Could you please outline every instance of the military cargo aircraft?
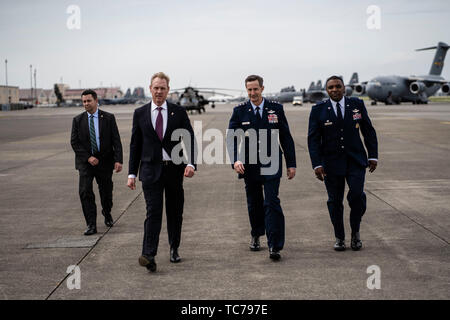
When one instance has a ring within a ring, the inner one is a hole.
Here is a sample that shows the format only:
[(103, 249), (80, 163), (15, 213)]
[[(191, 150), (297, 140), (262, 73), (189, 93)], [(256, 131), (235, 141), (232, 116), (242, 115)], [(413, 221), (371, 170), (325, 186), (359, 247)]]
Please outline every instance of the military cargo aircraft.
[(310, 85), (308, 89), (309, 90), (304, 91), (303, 97), (303, 101), (306, 102), (316, 103), (324, 100), (328, 99), (328, 95), (326, 91), (322, 86), (321, 80), (319, 80), (316, 85), (313, 81)]
[(345, 85), (345, 94), (346, 96), (350, 96), (353, 94), (355, 87), (358, 83), (359, 81), (358, 77), (358, 73), (356, 72), (355, 71), (352, 75), (350, 80), (348, 84)]
[(415, 50), (419, 51), (436, 49), (436, 53), (428, 75), (406, 77), (394, 75), (390, 76), (378, 76), (368, 82), (360, 83), (355, 86), (355, 93), (360, 94), (367, 92), (368, 96), (373, 100), (371, 105), (375, 105), (378, 102), (383, 102), (388, 105), (393, 103), (398, 104), (402, 102), (411, 102), (414, 104), (428, 103), (428, 97), (435, 94), (440, 88), (444, 94), (450, 94), (450, 85), (449, 81), (440, 76), (442, 72), (447, 51), (450, 47), (446, 43), (440, 42), (436, 46)]
[(276, 93), (268, 94), (264, 95), (265, 98), (282, 103), (289, 102), (293, 102), (293, 98), (297, 96), (303, 96), (303, 93), (304, 94), (302, 90), (298, 91), (296, 91), (294, 86), (290, 86), (281, 89), (280, 92)]

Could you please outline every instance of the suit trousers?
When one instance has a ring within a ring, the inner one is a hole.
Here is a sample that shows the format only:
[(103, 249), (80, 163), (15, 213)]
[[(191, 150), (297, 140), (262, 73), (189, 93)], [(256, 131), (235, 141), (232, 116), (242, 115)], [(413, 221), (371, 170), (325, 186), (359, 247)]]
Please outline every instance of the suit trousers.
[(274, 178), (269, 180), (261, 179), (254, 180), (254, 179), (244, 178), (248, 210), (251, 228), (251, 236), (261, 236), (267, 233), (268, 246), (277, 250), (282, 250), (284, 245), (285, 237), (285, 222), (283, 213), (278, 196), (279, 192), (280, 178)]
[(146, 208), (147, 212), (144, 227), (144, 233), (142, 254), (149, 256), (156, 256), (159, 242), (159, 237), (162, 225), (163, 199), (165, 197), (167, 228), (169, 244), (171, 248), (177, 249), (180, 244), (181, 238), (182, 220), (184, 201), (183, 179), (184, 167), (179, 165), (170, 164), (168, 165), (163, 165), (160, 178), (156, 182), (150, 183), (146, 183), (144, 179), (142, 183), (144, 195), (146, 202)]
[(93, 180), (95, 179), (98, 185), (102, 208), (105, 213), (110, 213), (113, 206), (112, 196), (113, 188), (113, 183), (112, 178), (113, 170), (98, 167), (93, 167), (89, 166), (82, 170), (79, 170), (79, 194), (85, 219), (87, 225), (96, 227), (97, 211), (93, 189)]
[(344, 240), (345, 238), (345, 234), (343, 218), (343, 213), (344, 209), (343, 205), (343, 201), (345, 185), (346, 180), (349, 188), (347, 195), (347, 200), (350, 207), (350, 223), (352, 234), (358, 232), (359, 232), (361, 220), (366, 210), (366, 195), (363, 190), (364, 186), (365, 174), (366, 168), (361, 166), (348, 156), (347, 158), (347, 169), (345, 175), (336, 175), (326, 171), (325, 183), (328, 195), (327, 205), (331, 221), (334, 227), (335, 237)]

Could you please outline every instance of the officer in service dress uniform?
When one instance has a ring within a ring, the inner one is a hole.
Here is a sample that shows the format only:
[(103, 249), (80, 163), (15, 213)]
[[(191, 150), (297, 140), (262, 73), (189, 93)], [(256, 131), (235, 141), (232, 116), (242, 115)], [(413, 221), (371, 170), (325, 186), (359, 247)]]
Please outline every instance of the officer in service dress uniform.
[[(369, 167), (369, 172), (373, 172), (377, 168), (378, 156), (378, 146), (376, 132), (369, 117), (363, 101), (352, 97), (344, 97), (345, 87), (341, 77), (333, 76), (326, 80), (326, 91), (331, 98), (312, 107), (309, 120), (308, 141), (308, 146), (313, 169), (317, 178), (325, 183), (328, 196), (328, 209), (334, 229), (336, 241), (334, 248), (337, 252), (345, 250), (345, 236), (343, 218), (343, 201), (345, 184), (346, 180), (349, 188), (347, 199), (350, 207), (351, 247), (354, 251), (362, 249), (362, 242), (360, 236), (360, 227), (361, 219), (366, 210), (366, 196), (364, 192), (364, 184), (366, 168)], [(364, 142), (368, 156), (360, 137), (360, 132), (364, 138)]]
[[(259, 238), (265, 234), (267, 235), (270, 260), (280, 260), (280, 252), (283, 248), (285, 239), (285, 220), (278, 196), (280, 180), (282, 173), (282, 155), (284, 151), (287, 168), (288, 179), (294, 178), (296, 171), (296, 161), (294, 141), (290, 133), (288, 123), (281, 104), (263, 99), (262, 94), (264, 89), (262, 77), (255, 75), (251, 75), (245, 79), (245, 84), (250, 100), (235, 107), (229, 123), (229, 128), (227, 136), (227, 144), (233, 169), (238, 173), (238, 177), (244, 179), (251, 230), (251, 236), (250, 251), (260, 251), (260, 243)], [(238, 153), (238, 145), (243, 139), (242, 150)], [(245, 133), (239, 137), (239, 131)], [(280, 136), (278, 141), (277, 132)]]

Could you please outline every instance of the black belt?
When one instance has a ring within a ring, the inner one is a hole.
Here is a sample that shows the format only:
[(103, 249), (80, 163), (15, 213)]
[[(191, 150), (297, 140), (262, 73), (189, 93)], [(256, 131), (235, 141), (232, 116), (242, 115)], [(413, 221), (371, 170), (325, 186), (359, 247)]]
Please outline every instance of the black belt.
[(172, 165), (174, 163), (172, 161), (168, 160), (163, 160), (162, 163), (163, 167), (164, 166)]

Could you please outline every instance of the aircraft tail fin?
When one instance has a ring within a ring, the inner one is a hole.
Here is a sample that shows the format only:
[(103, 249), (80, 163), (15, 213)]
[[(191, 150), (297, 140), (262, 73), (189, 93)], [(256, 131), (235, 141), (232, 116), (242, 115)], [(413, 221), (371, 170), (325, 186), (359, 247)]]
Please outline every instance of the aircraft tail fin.
[(318, 80), (317, 84), (316, 85), (316, 90), (322, 90), (322, 84), (321, 80)]
[(314, 90), (315, 86), (314, 80), (313, 83), (312, 81), (309, 87), (308, 91)]
[(418, 49), (415, 51), (420, 51), (436, 49), (436, 53), (430, 70), (429, 75), (441, 75), (443, 69), (445, 57), (448, 49), (450, 48), (450, 46), (445, 43), (441, 42), (439, 42), (437, 46), (430, 47), (426, 48)]
[(358, 75), (357, 71), (356, 73), (355, 71), (352, 75), (352, 76), (349, 83), (351, 85), (359, 82)]

